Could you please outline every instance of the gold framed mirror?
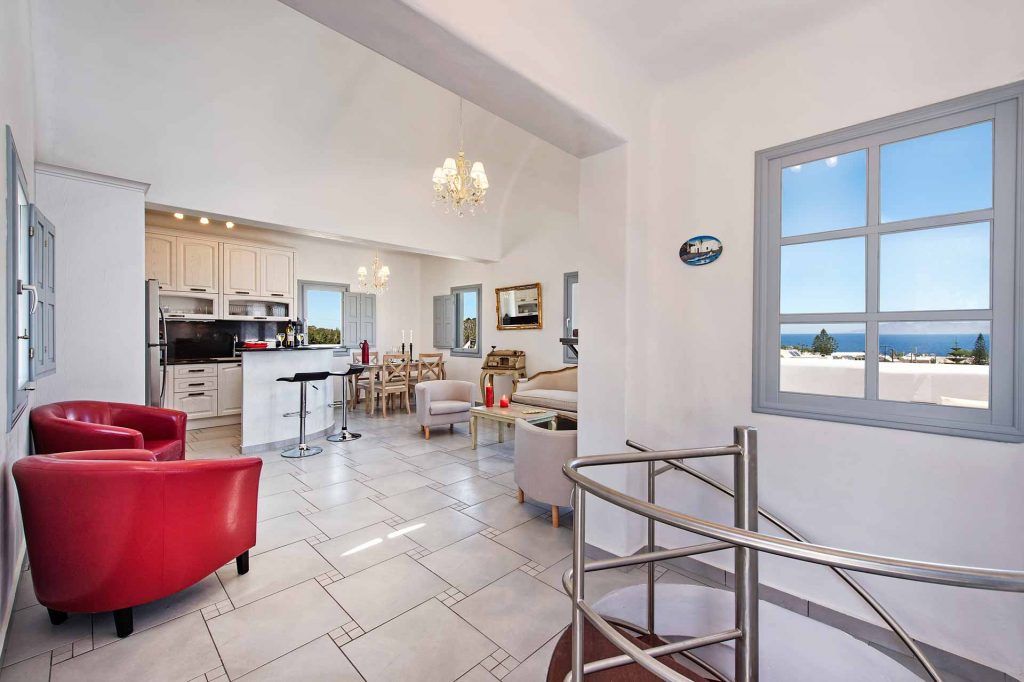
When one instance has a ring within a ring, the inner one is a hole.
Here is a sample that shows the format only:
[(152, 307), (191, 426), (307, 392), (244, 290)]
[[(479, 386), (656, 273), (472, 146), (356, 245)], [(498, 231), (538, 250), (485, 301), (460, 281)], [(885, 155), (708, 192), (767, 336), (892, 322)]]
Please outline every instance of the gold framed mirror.
[(540, 282), (524, 285), (496, 288), (496, 304), (497, 330), (542, 329), (542, 290)]

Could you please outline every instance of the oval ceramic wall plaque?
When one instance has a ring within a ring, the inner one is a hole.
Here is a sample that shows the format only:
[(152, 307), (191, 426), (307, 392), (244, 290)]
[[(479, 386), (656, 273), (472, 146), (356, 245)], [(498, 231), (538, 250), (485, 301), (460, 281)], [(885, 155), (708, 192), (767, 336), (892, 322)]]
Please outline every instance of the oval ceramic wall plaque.
[(710, 264), (719, 258), (723, 250), (723, 246), (720, 240), (715, 237), (707, 235), (700, 235), (688, 239), (679, 249), (680, 260), (687, 265), (697, 266)]

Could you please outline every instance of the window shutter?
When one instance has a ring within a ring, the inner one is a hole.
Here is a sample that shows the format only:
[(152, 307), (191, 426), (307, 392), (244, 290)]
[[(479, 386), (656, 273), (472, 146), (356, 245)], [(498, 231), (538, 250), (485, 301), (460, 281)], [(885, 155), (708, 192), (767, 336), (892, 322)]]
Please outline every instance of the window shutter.
[(342, 343), (348, 347), (353, 348), (357, 347), (365, 337), (360, 336), (360, 294), (345, 291), (343, 297)]
[(435, 348), (452, 348), (454, 344), (455, 318), (455, 295), (440, 295), (433, 297), (433, 344)]
[(38, 293), (38, 305), (32, 319), (32, 375), (34, 380), (56, 372), (55, 324), (56, 320), (55, 309), (55, 227), (33, 204), (31, 212), (32, 235), (30, 239), (30, 278)]
[(362, 338), (367, 340), (372, 345), (376, 345), (375, 332), (376, 294), (359, 294), (360, 298), (359, 332)]

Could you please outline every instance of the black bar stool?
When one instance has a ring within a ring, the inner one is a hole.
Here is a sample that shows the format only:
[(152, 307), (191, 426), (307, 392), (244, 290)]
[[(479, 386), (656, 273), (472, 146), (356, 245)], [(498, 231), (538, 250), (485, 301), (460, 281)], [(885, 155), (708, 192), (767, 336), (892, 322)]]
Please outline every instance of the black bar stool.
[(348, 431), (347, 426), (348, 397), (347, 395), (348, 377), (362, 373), (366, 366), (359, 364), (351, 364), (346, 372), (331, 372), (329, 376), (338, 376), (343, 378), (342, 383), (342, 400), (333, 402), (332, 407), (342, 407), (342, 427), (340, 433), (327, 436), (326, 440), (332, 442), (347, 442), (360, 438), (361, 434)]
[(299, 442), (296, 446), (285, 449), (281, 453), (282, 457), (293, 458), (301, 458), (319, 454), (324, 450), (317, 446), (309, 446), (306, 442), (306, 416), (311, 413), (307, 411), (307, 383), (314, 381), (323, 381), (329, 376), (329, 372), (309, 372), (297, 373), (291, 377), (281, 377), (276, 381), (295, 383), (300, 383), (300, 404), (298, 412), (284, 413), (284, 417), (299, 416)]

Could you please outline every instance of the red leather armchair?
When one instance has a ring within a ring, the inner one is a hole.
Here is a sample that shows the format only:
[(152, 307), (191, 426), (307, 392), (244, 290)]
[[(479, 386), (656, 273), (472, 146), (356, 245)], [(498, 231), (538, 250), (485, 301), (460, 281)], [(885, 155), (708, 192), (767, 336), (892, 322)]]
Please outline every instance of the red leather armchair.
[(255, 545), (258, 483), (263, 460), (258, 458), (157, 462), (151, 452), (140, 450), (104, 450), (24, 457), (11, 467), (19, 496), (35, 592), (40, 603), (49, 609), (51, 622), (58, 624), (66, 620), (68, 611), (88, 613), (113, 611), (118, 637), (125, 637), (132, 632), (132, 607), (165, 597), (196, 583), (235, 557), (239, 574), (248, 572), (248, 550)]
[(32, 410), (30, 420), (36, 454), (45, 454), (89, 450), (116, 449), (145, 449), (155, 454), (157, 460), (164, 461), (185, 459), (185, 431), (187, 415), (180, 411), (130, 404), (95, 401), (68, 401), (39, 406)]

